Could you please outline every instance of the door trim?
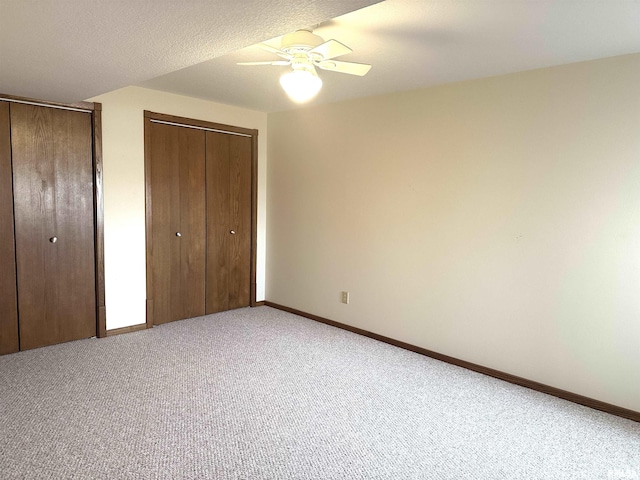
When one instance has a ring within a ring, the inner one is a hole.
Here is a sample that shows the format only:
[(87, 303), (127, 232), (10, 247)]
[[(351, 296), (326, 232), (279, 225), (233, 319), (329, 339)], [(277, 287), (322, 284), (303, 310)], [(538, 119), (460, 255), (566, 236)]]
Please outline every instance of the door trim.
[(251, 176), (251, 236), (250, 269), (250, 307), (257, 306), (256, 298), (257, 286), (256, 274), (257, 254), (257, 189), (258, 181), (257, 177), (258, 171), (258, 130), (206, 121), (153, 112), (144, 110), (145, 177), (146, 269), (147, 295), (146, 306), (146, 325), (148, 329), (154, 326), (153, 316), (153, 301), (151, 297), (152, 287), (150, 283), (152, 278), (150, 257), (152, 248), (152, 204), (150, 179), (149, 124), (154, 123), (159, 123), (244, 136), (251, 137), (252, 141)]
[(11, 103), (20, 103), (52, 108), (85, 112), (91, 114), (93, 166), (93, 198), (95, 270), (96, 320), (96, 336), (100, 338), (106, 337), (106, 318), (104, 272), (104, 214), (103, 181), (102, 132), (101, 113), (102, 107), (101, 103), (93, 102), (80, 102), (68, 104), (40, 100), (3, 94), (0, 93), (0, 101), (5, 101)]
[(102, 105), (98, 103), (88, 102), (83, 101), (74, 103), (62, 103), (17, 96), (4, 94), (0, 93), (0, 100), (15, 103), (21, 103), (52, 108), (56, 108), (65, 110), (82, 111), (90, 113), (94, 111), (97, 105)]
[(102, 107), (101, 103), (93, 103), (92, 117), (93, 135), (93, 163), (94, 185), (95, 258), (96, 266), (95, 272), (96, 288), (97, 322), (97, 338), (103, 338), (107, 336), (106, 319), (105, 281), (104, 270), (104, 201), (103, 178), (102, 132), (102, 124), (101, 117)]

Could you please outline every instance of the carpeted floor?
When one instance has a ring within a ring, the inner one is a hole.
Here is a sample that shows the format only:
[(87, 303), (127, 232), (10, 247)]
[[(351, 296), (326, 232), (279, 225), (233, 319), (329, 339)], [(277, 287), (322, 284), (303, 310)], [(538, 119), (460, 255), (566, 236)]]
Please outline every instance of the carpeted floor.
[(640, 424), (635, 423), (453, 366), (338, 329), (266, 307), (238, 310), (174, 323), (131, 334), (74, 342), (0, 357), (0, 479), (9, 479), (390, 479), (460, 480), (465, 479), (640, 479)]

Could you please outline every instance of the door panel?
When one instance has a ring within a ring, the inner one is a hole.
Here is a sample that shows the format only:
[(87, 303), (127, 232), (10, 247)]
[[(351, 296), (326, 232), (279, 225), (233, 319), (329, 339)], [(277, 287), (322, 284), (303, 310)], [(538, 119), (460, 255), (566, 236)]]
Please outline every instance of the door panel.
[(91, 114), (23, 104), (11, 104), (11, 124), (16, 246), (20, 344), (21, 350), (94, 336), (96, 331), (93, 194), (92, 135)]
[(19, 348), (18, 337), (17, 296), (14, 229), (12, 173), (11, 163), (10, 126), (10, 112), (9, 103), (0, 101), (0, 264), (2, 268), (0, 275), (0, 354), (16, 352)]
[(206, 295), (206, 314), (229, 310), (229, 281), (231, 267), (228, 254), (231, 241), (231, 226), (229, 206), (230, 190), (229, 178), (230, 172), (228, 135), (212, 132), (207, 132), (206, 143), (207, 148), (206, 159), (207, 226), (207, 264)]
[(251, 138), (232, 135), (228, 135), (230, 146), (230, 183), (231, 223), (236, 234), (231, 236), (231, 245), (229, 254), (232, 267), (229, 288), (229, 308), (236, 308), (248, 306), (250, 302), (250, 268), (251, 228)]
[(205, 203), (204, 184), (205, 162), (204, 131), (155, 123), (146, 120), (149, 131), (148, 145), (151, 195), (152, 239), (150, 252), (151, 276), (148, 295), (153, 300), (154, 324), (160, 324), (175, 320), (204, 315), (205, 249)]
[(252, 142), (250, 137), (212, 132), (207, 132), (207, 294), (206, 312), (211, 313), (247, 306), (250, 302), (251, 199), (251, 148)]

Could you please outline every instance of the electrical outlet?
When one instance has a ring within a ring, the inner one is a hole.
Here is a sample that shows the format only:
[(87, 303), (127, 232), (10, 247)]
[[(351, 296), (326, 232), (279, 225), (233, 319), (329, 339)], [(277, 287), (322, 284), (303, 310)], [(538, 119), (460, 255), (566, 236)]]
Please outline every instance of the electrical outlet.
[(348, 291), (342, 291), (341, 296), (341, 302), (345, 304), (349, 304), (350, 296)]

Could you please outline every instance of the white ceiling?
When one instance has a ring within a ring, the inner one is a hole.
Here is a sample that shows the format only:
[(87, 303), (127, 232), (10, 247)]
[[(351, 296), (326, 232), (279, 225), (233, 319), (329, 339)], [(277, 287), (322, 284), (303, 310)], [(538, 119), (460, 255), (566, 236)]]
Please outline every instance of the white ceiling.
[[(331, 72), (319, 71), (325, 85), (317, 98), (309, 104), (328, 103), (347, 99), (412, 89), (440, 84), (631, 53), (640, 52), (640, 0), (387, 0), (321, 24), (315, 31), (326, 39), (334, 38), (352, 47), (355, 52), (339, 59), (373, 64), (373, 68), (366, 77), (357, 77)], [(277, 57), (254, 46), (138, 84), (146, 87), (269, 112), (296, 108), (279, 87), (278, 78), (289, 67), (257, 66), (236, 66), (241, 61), (278, 59)], [(279, 47), (279, 39), (271, 39), (266, 42)], [(313, 24), (299, 23), (296, 28), (308, 27)]]
[(380, 0), (151, 0), (0, 0), (0, 93), (64, 102), (74, 102), (136, 83), (211, 59), (306, 25), (318, 23)]
[(279, 87), (278, 78), (288, 67), (236, 66), (239, 61), (277, 59), (272, 55), (250, 45), (266, 40), (278, 46), (277, 35), (320, 24), (315, 31), (326, 39), (335, 38), (352, 47), (355, 52), (339, 59), (373, 64), (373, 68), (365, 78), (320, 71), (325, 86), (312, 104), (331, 102), (604, 57), (640, 52), (640, 0), (388, 0), (381, 3), (371, 0), (0, 0), (0, 93), (66, 102), (81, 100), (128, 85), (137, 85), (269, 112), (296, 108)]

